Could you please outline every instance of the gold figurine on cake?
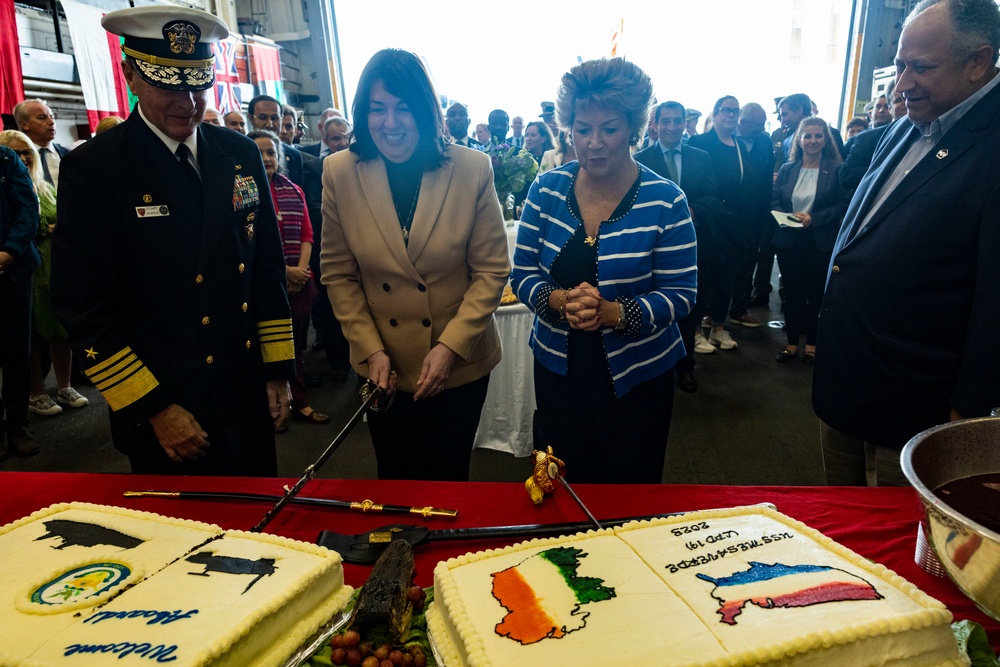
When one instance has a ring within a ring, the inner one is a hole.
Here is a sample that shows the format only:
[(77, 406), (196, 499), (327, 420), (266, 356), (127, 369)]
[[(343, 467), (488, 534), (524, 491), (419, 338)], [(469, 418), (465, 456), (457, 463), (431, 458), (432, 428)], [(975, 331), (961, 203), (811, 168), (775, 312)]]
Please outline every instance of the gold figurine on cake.
[(556, 487), (554, 482), (557, 478), (565, 476), (566, 469), (565, 464), (562, 460), (554, 456), (553, 449), (549, 446), (545, 452), (534, 450), (532, 456), (535, 462), (532, 476), (526, 480), (525, 486), (534, 505), (541, 505), (546, 495), (554, 492)]

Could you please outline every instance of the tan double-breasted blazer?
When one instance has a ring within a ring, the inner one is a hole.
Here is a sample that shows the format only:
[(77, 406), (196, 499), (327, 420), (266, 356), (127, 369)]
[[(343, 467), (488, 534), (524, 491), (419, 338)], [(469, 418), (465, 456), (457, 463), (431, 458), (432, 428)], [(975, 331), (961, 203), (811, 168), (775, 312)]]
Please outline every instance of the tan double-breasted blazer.
[(450, 159), (444, 166), (424, 174), (411, 228), (409, 244), (405, 245), (382, 158), (360, 162), (355, 154), (346, 150), (330, 156), (324, 162), (323, 191), (323, 238), (321, 252), (322, 282), (326, 285), (334, 311), (350, 344), (352, 365), (361, 377), (368, 377), (367, 358), (383, 349), (398, 375), (398, 388), (413, 393), (425, 357), (433, 346), (442, 342), (459, 357), (446, 387), (456, 387), (485, 376), (501, 359), (501, 346), (494, 315), (510, 272), (506, 236), (488, 155), (451, 144), (446, 150)]

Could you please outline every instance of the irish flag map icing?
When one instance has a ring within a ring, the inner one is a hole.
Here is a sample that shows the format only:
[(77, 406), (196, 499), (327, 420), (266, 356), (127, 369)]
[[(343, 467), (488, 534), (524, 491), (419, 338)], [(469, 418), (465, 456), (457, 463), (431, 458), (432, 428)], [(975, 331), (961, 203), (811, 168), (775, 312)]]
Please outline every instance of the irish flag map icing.
[(446, 667), (566, 664), (652, 664), (682, 667), (761, 666), (778, 667), (956, 667), (969, 664), (960, 654), (950, 628), (951, 615), (945, 607), (887, 569), (861, 557), (806, 526), (769, 508), (759, 506), (699, 512), (565, 537), (534, 540), (502, 549), (474, 553), (440, 563), (434, 573), (435, 596), (426, 615), (432, 640)]
[(53, 506), (0, 528), (0, 640), (0, 667), (48, 667), (58, 665), (93, 667), (163, 664), (179, 667), (235, 666), (278, 667), (345, 603), (353, 591), (343, 584), (342, 560), (336, 553), (317, 546), (270, 535), (224, 530), (216, 526), (113, 507), (73, 503)]
[[(559, 637), (584, 627), (588, 614), (580, 609), (582, 605), (615, 597), (615, 591), (602, 585), (602, 580), (591, 577), (581, 577), (576, 574), (582, 550), (565, 547), (554, 547), (533, 555), (517, 565), (493, 574), (493, 595), (509, 612), (496, 627), (497, 633), (524, 644), (534, 643), (548, 637)], [(535, 592), (537, 588), (552, 591), (549, 603), (541, 604)], [(558, 597), (556, 604), (550, 601)]]

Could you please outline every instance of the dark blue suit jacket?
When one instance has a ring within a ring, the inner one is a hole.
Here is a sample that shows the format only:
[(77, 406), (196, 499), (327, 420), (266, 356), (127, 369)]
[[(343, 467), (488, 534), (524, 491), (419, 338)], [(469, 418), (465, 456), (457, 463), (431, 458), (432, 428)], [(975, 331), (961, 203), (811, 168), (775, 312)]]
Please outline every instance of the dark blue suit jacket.
[(848, 141), (845, 147), (847, 154), (840, 171), (840, 182), (846, 189), (853, 190), (857, 188), (870, 165), (878, 144), (889, 125), (878, 127), (860, 133)]
[(814, 370), (813, 405), (819, 417), (834, 428), (853, 436), (889, 446), (901, 446), (920, 431), (948, 421), (951, 408), (964, 417), (983, 416), (1000, 404), (1000, 355), (995, 338), (1000, 327), (1000, 181), (996, 169), (996, 157), (1000, 152), (1000, 86), (974, 105), (907, 175), (858, 234), (854, 231), (868, 213), (876, 195), (919, 133), (907, 118), (891, 125), (853, 199), (836, 243), (820, 318), (816, 366)]
[[(703, 253), (710, 247), (716, 247), (722, 242), (718, 225), (718, 218), (729, 214), (719, 196), (710, 156), (707, 152), (690, 146), (685, 142), (681, 142), (681, 188), (685, 193), (699, 239), (699, 252)], [(660, 144), (656, 142), (635, 154), (635, 160), (663, 177), (669, 179), (667, 167)]]
[(313, 157), (320, 158), (321, 149), (324, 145), (322, 141), (319, 141), (306, 146), (294, 146), (301, 153), (313, 156)]

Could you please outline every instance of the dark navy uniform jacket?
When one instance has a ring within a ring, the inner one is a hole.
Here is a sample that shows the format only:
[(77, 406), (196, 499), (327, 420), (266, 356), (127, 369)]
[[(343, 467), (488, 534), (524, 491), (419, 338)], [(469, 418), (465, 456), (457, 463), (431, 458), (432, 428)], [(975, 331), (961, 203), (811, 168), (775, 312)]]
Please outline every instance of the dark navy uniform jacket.
[(74, 149), (61, 162), (57, 230), (53, 237), (52, 300), (68, 328), (80, 364), (110, 405), (112, 431), (116, 447), (130, 456), (143, 453), (155, 456), (162, 452), (147, 420), (173, 402), (191, 412), (207, 433), (211, 445), (205, 458), (177, 464), (163, 456), (163, 472), (218, 474), (275, 474), (273, 425), (267, 409), (265, 382), (295, 375), (290, 313), (285, 288), (285, 268), (270, 191), (258, 148), (250, 139), (228, 129), (203, 124), (197, 132), (201, 188), (136, 112), (124, 123)]

